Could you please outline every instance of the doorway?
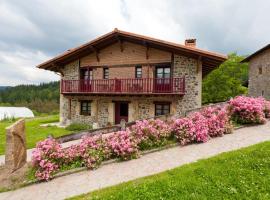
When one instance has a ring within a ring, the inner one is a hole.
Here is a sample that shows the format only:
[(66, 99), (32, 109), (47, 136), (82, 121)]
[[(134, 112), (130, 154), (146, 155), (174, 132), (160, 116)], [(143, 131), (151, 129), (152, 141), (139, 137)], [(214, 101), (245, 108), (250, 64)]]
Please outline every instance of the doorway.
[(128, 121), (128, 102), (115, 102), (115, 124), (120, 124), (121, 120), (124, 119), (127, 123)]

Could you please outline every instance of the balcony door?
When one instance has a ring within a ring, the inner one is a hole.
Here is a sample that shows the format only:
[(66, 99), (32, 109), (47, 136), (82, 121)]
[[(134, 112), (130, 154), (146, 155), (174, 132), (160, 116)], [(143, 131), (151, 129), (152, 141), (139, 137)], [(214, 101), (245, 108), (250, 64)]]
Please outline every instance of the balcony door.
[(122, 102), (120, 101), (118, 102), (119, 101), (115, 102), (115, 124), (120, 124), (121, 120), (125, 120), (125, 122), (128, 122), (128, 102)]
[(81, 69), (81, 74), (80, 72), (81, 76), (80, 74), (81, 78), (81, 84), (80, 82), (81, 91), (86, 92), (91, 91), (91, 80), (93, 80), (93, 73), (92, 69), (88, 68), (84, 69)]
[(155, 88), (155, 92), (158, 93), (165, 93), (170, 92), (172, 87), (171, 86), (171, 69), (170, 65), (164, 65), (160, 66), (156, 66), (154, 86)]

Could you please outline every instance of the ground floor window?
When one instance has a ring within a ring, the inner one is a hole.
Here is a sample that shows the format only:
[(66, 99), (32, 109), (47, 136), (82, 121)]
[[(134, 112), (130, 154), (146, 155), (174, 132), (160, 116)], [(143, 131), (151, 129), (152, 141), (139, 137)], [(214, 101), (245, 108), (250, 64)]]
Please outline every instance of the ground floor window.
[(81, 115), (91, 115), (91, 101), (82, 101), (80, 102), (81, 104)]
[(156, 116), (161, 115), (171, 114), (170, 113), (170, 103), (166, 102), (158, 102), (156, 103), (155, 104), (155, 114)]

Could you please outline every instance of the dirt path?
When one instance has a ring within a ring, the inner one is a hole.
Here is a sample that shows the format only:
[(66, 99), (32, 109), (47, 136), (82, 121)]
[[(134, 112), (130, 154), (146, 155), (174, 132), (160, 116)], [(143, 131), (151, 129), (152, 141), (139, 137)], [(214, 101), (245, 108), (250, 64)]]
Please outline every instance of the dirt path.
[(206, 143), (190, 145), (183, 147), (176, 147), (142, 156), (141, 158), (129, 161), (110, 164), (93, 171), (85, 171), (57, 178), (49, 182), (33, 185), (13, 191), (2, 193), (0, 195), (0, 200), (9, 200), (13, 199), (20, 200), (37, 199), (41, 200), (50, 199), (62, 199), (110, 186), (138, 178), (158, 173), (188, 163), (196, 161), (199, 159), (206, 158), (228, 151), (234, 150), (265, 141), (270, 140), (270, 122), (268, 122), (264, 125), (243, 128), (238, 130), (235, 130), (233, 134), (227, 135), (223, 137), (213, 139)]

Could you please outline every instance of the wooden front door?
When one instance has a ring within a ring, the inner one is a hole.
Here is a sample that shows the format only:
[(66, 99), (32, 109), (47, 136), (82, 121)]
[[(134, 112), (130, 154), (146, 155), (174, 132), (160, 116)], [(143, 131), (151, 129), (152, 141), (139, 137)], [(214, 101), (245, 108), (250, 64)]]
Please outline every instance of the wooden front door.
[(172, 81), (171, 80), (171, 70), (170, 66), (165, 65), (163, 66), (157, 66), (156, 69), (154, 85), (155, 89), (155, 92), (159, 93), (163, 93), (170, 92), (172, 87), (171, 86)]
[(121, 120), (124, 119), (127, 123), (128, 121), (128, 102), (115, 102), (115, 124), (120, 124)]

